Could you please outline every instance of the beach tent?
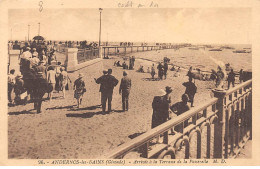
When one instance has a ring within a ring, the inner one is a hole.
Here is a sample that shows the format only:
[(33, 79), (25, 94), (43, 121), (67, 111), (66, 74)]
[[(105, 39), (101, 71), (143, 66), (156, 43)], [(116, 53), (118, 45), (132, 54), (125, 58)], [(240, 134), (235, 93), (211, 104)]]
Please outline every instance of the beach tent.
[(35, 40), (42, 40), (43, 42), (44, 38), (45, 37), (40, 36), (36, 36), (32, 39)]

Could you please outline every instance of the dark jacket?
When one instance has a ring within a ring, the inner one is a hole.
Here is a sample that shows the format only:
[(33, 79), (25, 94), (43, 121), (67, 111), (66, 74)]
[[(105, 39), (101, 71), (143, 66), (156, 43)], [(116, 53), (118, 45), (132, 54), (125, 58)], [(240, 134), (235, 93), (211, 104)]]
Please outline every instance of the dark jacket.
[(228, 75), (228, 76), (227, 80), (230, 81), (235, 81), (235, 73), (234, 72), (230, 72)]
[(168, 109), (169, 107), (169, 103), (166, 97), (162, 96), (155, 96), (152, 103), (153, 112), (152, 119), (152, 128), (153, 128), (167, 121), (168, 117), (169, 117), (169, 113)]
[(164, 71), (167, 72), (168, 68), (168, 64), (166, 63), (164, 63)]
[(41, 78), (47, 79), (46, 78), (46, 67), (42, 65), (37, 65), (39, 66), (36, 66), (34, 70), (35, 70), (36, 76), (36, 77)]
[(188, 96), (194, 96), (197, 91), (197, 89), (196, 85), (192, 82), (184, 82), (186, 83), (182, 83), (184, 84), (182, 85), (186, 87), (185, 94), (188, 94)]
[(124, 92), (130, 92), (131, 86), (131, 79), (129, 77), (125, 76), (121, 79), (120, 89), (119, 87), (119, 92), (123, 91)]
[(118, 81), (114, 76), (110, 75), (104, 75), (102, 76), (96, 80), (97, 85), (98, 84), (101, 84), (100, 88), (100, 92), (106, 92), (113, 91), (114, 87), (118, 84)]

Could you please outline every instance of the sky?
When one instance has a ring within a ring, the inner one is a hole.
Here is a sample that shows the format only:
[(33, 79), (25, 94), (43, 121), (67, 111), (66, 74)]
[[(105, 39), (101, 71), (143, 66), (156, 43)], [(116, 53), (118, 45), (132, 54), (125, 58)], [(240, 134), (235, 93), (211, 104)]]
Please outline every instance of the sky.
[[(136, 8), (105, 8), (102, 12), (102, 20), (101, 41), (134, 42), (154, 42), (177, 43), (200, 43), (251, 44), (251, 8), (149, 8), (144, 8), (140, 9)], [(30, 26), (30, 39), (34, 36), (38, 35), (38, 23), (41, 23), (40, 35), (44, 37), (48, 40), (77, 40), (98, 41), (99, 37), (99, 28), (100, 14), (98, 9), (88, 8), (84, 9), (45, 9), (41, 12), (37, 9), (9, 9), (9, 38), (23, 40), (28, 37), (28, 23)]]

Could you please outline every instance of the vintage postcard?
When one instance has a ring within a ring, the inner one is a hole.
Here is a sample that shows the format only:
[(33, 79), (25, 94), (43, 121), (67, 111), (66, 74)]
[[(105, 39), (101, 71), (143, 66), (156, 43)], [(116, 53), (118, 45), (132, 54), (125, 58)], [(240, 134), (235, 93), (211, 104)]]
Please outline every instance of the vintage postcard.
[(6, 166), (29, 165), (49, 166), (66, 165), (125, 166), (168, 165), (172, 166), (187, 165), (212, 165), (216, 166), (251, 165), (259, 165), (260, 150), (258, 125), (260, 121), (259, 108), (259, 87), (260, 1), (224, 0), (209, 1), (203, 0), (159, 0), (101, 0), (97, 1), (83, 0), (33, 0), (1, 0), (0, 5), (0, 25), (1, 87), (0, 94), (1, 106), (0, 129), (0, 165)]

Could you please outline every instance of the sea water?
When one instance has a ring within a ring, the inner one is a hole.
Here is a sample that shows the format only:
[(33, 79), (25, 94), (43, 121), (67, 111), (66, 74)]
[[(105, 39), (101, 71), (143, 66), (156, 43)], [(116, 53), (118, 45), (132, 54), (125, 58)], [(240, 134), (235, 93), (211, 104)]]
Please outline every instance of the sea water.
[[(230, 64), (234, 71), (238, 71), (242, 69), (246, 71), (252, 71), (252, 53), (234, 53), (233, 50), (242, 50), (247, 47), (246, 51), (251, 51), (251, 45), (229, 45), (227, 46), (235, 48), (233, 49), (222, 49), (222, 51), (208, 51), (213, 48), (200, 48), (197, 50), (193, 50), (188, 47), (181, 48), (176, 50), (177, 49), (167, 49), (154, 51), (140, 52), (129, 54), (134, 56), (137, 58), (143, 58), (158, 62), (163, 60), (164, 56), (170, 58), (170, 63), (183, 68), (188, 69), (192, 65), (193, 69), (198, 68), (203, 71), (210, 71), (212, 69), (216, 70), (218, 65), (212, 60), (216, 60), (225, 64)], [(214, 46), (214, 48), (220, 48), (221, 45), (217, 46)]]

